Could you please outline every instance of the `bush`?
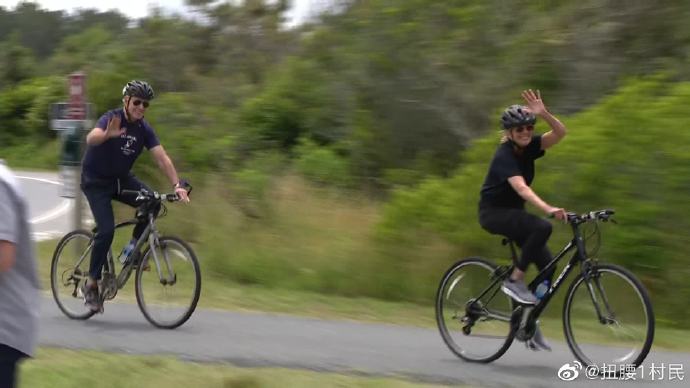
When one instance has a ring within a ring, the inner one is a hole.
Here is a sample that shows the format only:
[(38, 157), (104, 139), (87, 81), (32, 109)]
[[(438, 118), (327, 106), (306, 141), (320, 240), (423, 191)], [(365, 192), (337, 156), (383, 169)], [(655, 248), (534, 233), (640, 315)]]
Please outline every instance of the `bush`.
[[(600, 208), (615, 208), (619, 227), (603, 226), (601, 259), (622, 264), (635, 272), (652, 292), (653, 300), (672, 294), (674, 298), (666, 298), (659, 308), (669, 322), (679, 322), (690, 315), (681, 305), (690, 295), (690, 286), (683, 278), (688, 275), (686, 253), (684, 247), (690, 225), (690, 204), (687, 199), (690, 156), (683, 145), (690, 144), (690, 118), (684, 112), (690, 103), (690, 83), (670, 83), (662, 76), (631, 80), (616, 94), (605, 99), (591, 109), (571, 117), (562, 117), (570, 132), (562, 143), (547, 152), (546, 156), (538, 161), (534, 189), (547, 202), (578, 212)], [(385, 209), (383, 220), (378, 226), (379, 236), (386, 239), (423, 242), (419, 237), (423, 231), (440, 236), (460, 249), (479, 255), (496, 258), (507, 257), (507, 251), (497, 243), (498, 239), (483, 231), (477, 223), (477, 208), (480, 187), (498, 141), (497, 134), (492, 134), (476, 142), (466, 155), (466, 163), (449, 179), (428, 179), (412, 190), (398, 189)], [(572, 237), (569, 229), (555, 224), (551, 247), (560, 246)], [(537, 130), (543, 132), (549, 129), (539, 122)], [(434, 268), (440, 274), (444, 267)]]
[(311, 141), (305, 140), (296, 149), (297, 158), (295, 161), (295, 165), (298, 171), (311, 180), (317, 183), (334, 185), (340, 187), (348, 187), (351, 183), (351, 178), (348, 160), (335, 153), (332, 149), (324, 147), (320, 147)]

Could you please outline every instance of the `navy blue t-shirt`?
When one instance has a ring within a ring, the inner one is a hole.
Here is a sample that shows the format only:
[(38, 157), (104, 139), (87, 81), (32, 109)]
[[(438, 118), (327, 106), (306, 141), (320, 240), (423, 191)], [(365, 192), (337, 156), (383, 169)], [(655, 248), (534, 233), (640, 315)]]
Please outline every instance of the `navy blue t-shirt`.
[(160, 144), (160, 143), (152, 127), (143, 119), (133, 122), (128, 122), (125, 117), (123, 109), (119, 108), (105, 113), (98, 121), (96, 127), (105, 131), (111, 117), (119, 114), (121, 121), (120, 127), (127, 129), (121, 137), (109, 139), (99, 145), (88, 145), (83, 161), (83, 173), (88, 177), (95, 179), (112, 179), (126, 177), (129, 173), (135, 161), (145, 146), (148, 150)]
[(544, 155), (545, 151), (541, 149), (541, 135), (533, 136), (532, 140), (525, 148), (523, 154), (518, 156), (514, 151), (512, 142), (508, 141), (500, 145), (495, 153), (488, 172), (481, 190), (480, 208), (493, 207), (524, 208), (524, 200), (512, 187), (508, 181), (509, 177), (522, 175), (527, 185), (531, 185), (535, 175), (534, 161)]

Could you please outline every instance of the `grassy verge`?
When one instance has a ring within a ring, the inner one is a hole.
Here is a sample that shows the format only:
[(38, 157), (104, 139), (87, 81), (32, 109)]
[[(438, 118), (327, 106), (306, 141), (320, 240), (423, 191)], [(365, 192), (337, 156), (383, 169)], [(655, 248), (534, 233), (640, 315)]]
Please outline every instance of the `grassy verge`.
[[(352, 298), (301, 291), (281, 289), (272, 289), (261, 286), (231, 283), (206, 274), (203, 279), (203, 291), (199, 306), (205, 308), (239, 311), (266, 312), (308, 316), (329, 319), (338, 319), (407, 325), (434, 328), (436, 324), (432, 295), (427, 306), (413, 303), (392, 302), (371, 298)], [(657, 327), (653, 348), (682, 351), (690, 351), (690, 338), (684, 330), (662, 327)], [(560, 317), (547, 317), (541, 320), (545, 334), (553, 341), (565, 341)], [(47, 295), (49, 294), (49, 256), (56, 242), (48, 241), (39, 244), (39, 251), (42, 258), (41, 271)], [(594, 343), (610, 343), (611, 339), (607, 332), (593, 327), (591, 331), (581, 336), (584, 340)], [(131, 281), (118, 295), (115, 301), (135, 303), (133, 288)]]
[(221, 364), (201, 364), (181, 361), (168, 357), (119, 355), (99, 352), (41, 348), (36, 357), (21, 364), (19, 378), (19, 387), (46, 388), (98, 387), (103, 388), (138, 387), (156, 388), (181, 387), (255, 388), (264, 387), (374, 387), (378, 388), (395, 387), (435, 387), (440, 385), (423, 384), (405, 381), (394, 377), (386, 378), (378, 378), (271, 368), (239, 368)]
[[(293, 176), (280, 180), (269, 196), (262, 218), (252, 221), (238, 212), (237, 207), (229, 203), (221, 185), (212, 178), (200, 185), (204, 190), (195, 189), (193, 202), (188, 206), (169, 205), (170, 215), (160, 220), (160, 229), (182, 236), (193, 244), (202, 265), (203, 287), (200, 307), (244, 311), (261, 311), (330, 318), (434, 327), (434, 293), (439, 278), (454, 257), (463, 255), (449, 245), (431, 239), (428, 245), (411, 251), (405, 247), (381, 247), (370, 239), (379, 213), (378, 205), (357, 197), (344, 198), (342, 194), (314, 189)], [(690, 351), (690, 338), (684, 331), (659, 327), (656, 333), (655, 348)], [(542, 321), (546, 334), (554, 340), (564, 340), (560, 316), (562, 298), (557, 297)], [(44, 285), (49, 288), (50, 261), (56, 240), (39, 243), (40, 270)], [(116, 301), (134, 302), (134, 285), (130, 278), (130, 283), (119, 293)], [(594, 342), (607, 342), (610, 337), (595, 328), (586, 338)], [(113, 246), (116, 254), (129, 237), (125, 233), (116, 236)], [(131, 216), (131, 208), (115, 208), (119, 219)], [(385, 298), (418, 302), (390, 302)]]

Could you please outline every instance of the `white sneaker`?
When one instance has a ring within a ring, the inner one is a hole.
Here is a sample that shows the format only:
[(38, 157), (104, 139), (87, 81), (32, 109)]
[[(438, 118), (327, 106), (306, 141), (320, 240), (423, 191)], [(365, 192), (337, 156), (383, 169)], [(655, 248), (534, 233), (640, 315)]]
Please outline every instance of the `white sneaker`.
[(515, 300), (521, 303), (526, 304), (536, 304), (537, 300), (536, 296), (529, 290), (523, 281), (513, 281), (507, 278), (502, 284), (501, 290), (506, 294)]

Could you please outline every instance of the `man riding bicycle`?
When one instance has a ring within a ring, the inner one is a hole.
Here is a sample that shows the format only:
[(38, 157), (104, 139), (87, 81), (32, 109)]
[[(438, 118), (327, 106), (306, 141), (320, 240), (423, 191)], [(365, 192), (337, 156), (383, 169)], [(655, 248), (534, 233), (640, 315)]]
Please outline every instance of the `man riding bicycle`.
[[(138, 180), (131, 171), (134, 163), (145, 147), (151, 152), (160, 169), (167, 177), (182, 201), (189, 202), (185, 182), (180, 181), (173, 163), (160, 143), (153, 129), (144, 119), (144, 114), (154, 96), (153, 88), (145, 81), (133, 80), (125, 85), (122, 92), (123, 107), (109, 111), (100, 117), (95, 127), (88, 134), (86, 139), (87, 147), (84, 157), (81, 179), (81, 188), (87, 199), (97, 226), (91, 257), (88, 280), (82, 286), (86, 306), (93, 311), (103, 311), (98, 292), (98, 285), (103, 267), (107, 259), (107, 254), (114, 236), (114, 217), (112, 203), (113, 199), (133, 207), (138, 206), (134, 197), (122, 195), (122, 190), (150, 190), (147, 186)], [(138, 240), (147, 225), (139, 223), (134, 229), (133, 238)]]
[[(546, 150), (559, 142), (566, 134), (566, 127), (547, 110), (538, 91), (526, 90), (521, 94), (528, 106), (512, 105), (503, 112), (501, 122), (504, 131), (501, 143), (495, 153), (481, 191), (481, 197), (479, 205), (479, 222), (483, 228), (493, 234), (503, 235), (515, 241), (522, 248), (522, 253), (509, 279), (502, 285), (502, 289), (507, 295), (523, 304), (535, 304), (537, 299), (524, 283), (524, 275), (529, 263), (534, 262), (540, 270), (544, 268), (553, 258), (546, 245), (552, 231), (552, 225), (542, 218), (528, 213), (524, 207), (526, 201), (547, 214), (562, 220), (567, 218), (566, 211), (562, 208), (552, 206), (541, 199), (530, 187), (535, 175), (535, 160), (543, 156)], [(549, 125), (551, 130), (542, 135), (534, 135), (534, 127), (537, 117), (544, 119)], [(537, 348), (551, 349), (538, 327), (532, 340)], [(549, 281), (553, 275), (553, 270), (548, 277)]]

